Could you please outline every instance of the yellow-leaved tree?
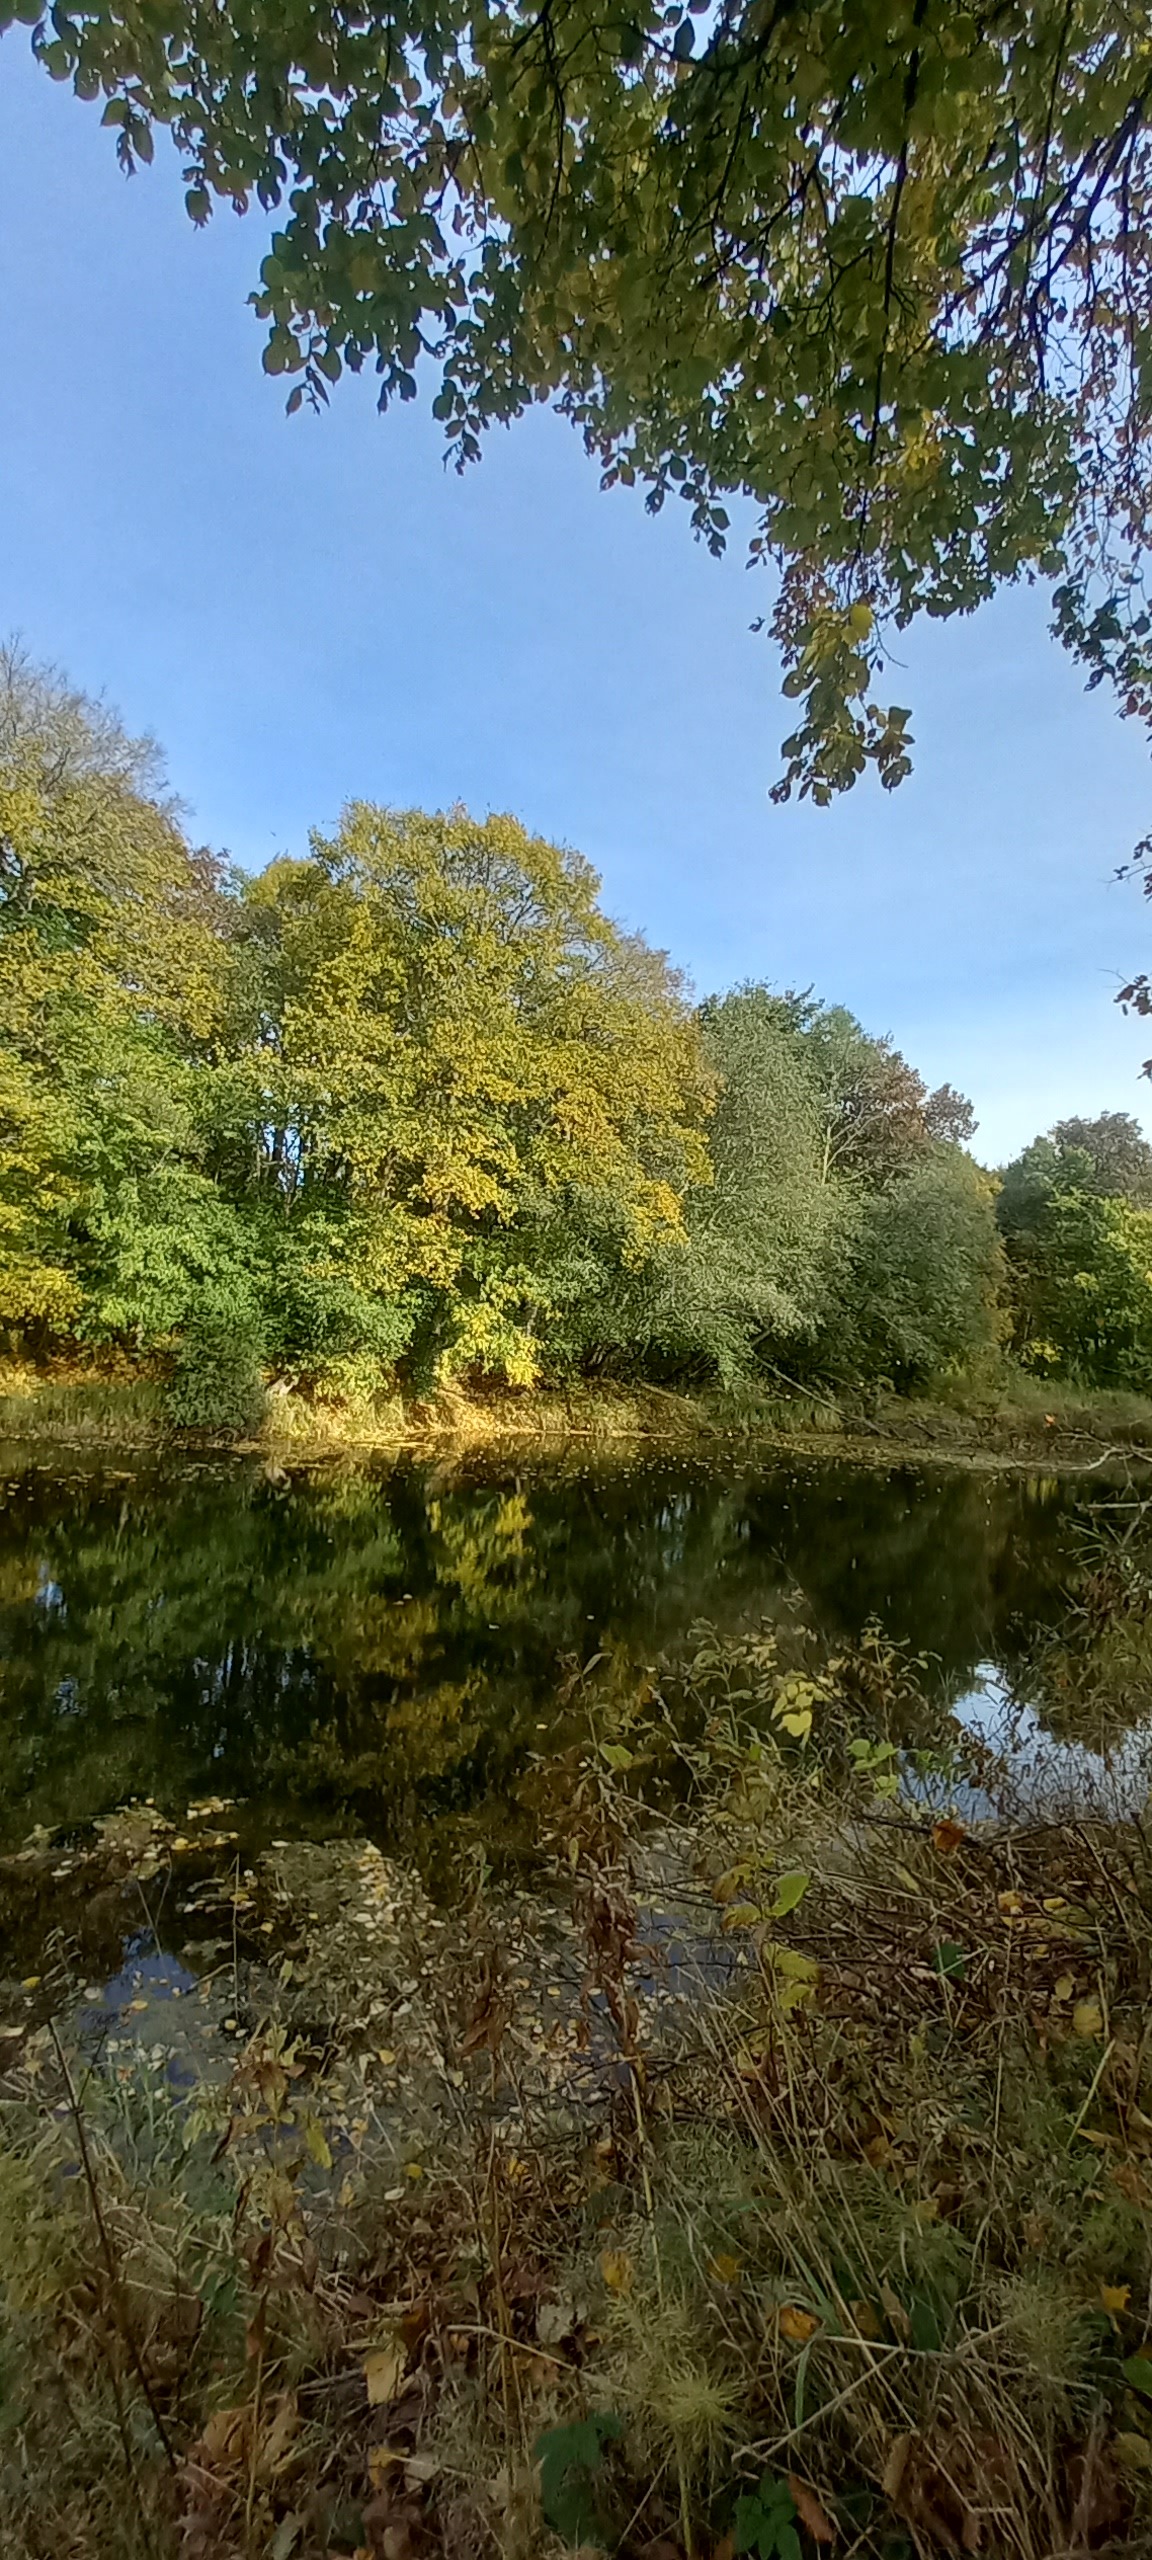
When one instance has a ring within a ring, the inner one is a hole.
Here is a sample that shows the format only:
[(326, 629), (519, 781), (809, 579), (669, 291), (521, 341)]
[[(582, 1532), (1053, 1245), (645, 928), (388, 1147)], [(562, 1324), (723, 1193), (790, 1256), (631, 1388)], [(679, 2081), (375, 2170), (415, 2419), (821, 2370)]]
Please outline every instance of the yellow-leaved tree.
[(582, 857), (528, 834), (512, 817), (394, 812), (358, 802), (347, 808), (335, 837), (313, 836), (310, 859), (277, 861), (245, 889), (235, 984), (243, 1011), (218, 1094), (224, 1154), (248, 1165), (272, 1227), (285, 1341), (320, 1351), (346, 1337), (349, 1311), (357, 1311), (362, 1340), (408, 1360), (430, 1382), (471, 1371), (532, 1383), (565, 1256), (578, 1229), (608, 1226), (619, 1254), (642, 1258), (657, 1242), (678, 1238), (684, 1189), (709, 1178), (704, 1136), (712, 1089), (694, 1015), (668, 962), (603, 915), (596, 873)]

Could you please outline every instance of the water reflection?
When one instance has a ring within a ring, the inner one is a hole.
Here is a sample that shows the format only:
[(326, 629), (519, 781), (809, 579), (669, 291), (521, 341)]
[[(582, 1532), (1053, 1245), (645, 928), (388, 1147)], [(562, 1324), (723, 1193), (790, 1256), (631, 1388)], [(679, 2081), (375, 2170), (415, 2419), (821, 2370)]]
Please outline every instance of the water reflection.
[(497, 1809), (525, 1752), (562, 1731), (566, 1675), (595, 1653), (638, 1668), (677, 1644), (698, 1617), (731, 1627), (764, 1614), (802, 1619), (833, 1639), (856, 1635), (868, 1617), (934, 1658), (934, 1677), (951, 1700), (973, 1693), (988, 1664), (1008, 1695), (1026, 1685), (1039, 1631), (1059, 1623), (1081, 1526), (1101, 1488), (946, 1472), (799, 1464), (724, 1468), (684, 1460), (521, 1469), (491, 1463), (453, 1472), (419, 1463), (287, 1475), (252, 1466), (125, 1470), (78, 1463), (51, 1473), (8, 1454), (0, 1528), (0, 1740), (4, 1764), (3, 1837), (85, 1816), (137, 1794), (175, 1810), (207, 1788), (259, 1805), (272, 1829), (360, 1824), (385, 1841), (482, 1800)]

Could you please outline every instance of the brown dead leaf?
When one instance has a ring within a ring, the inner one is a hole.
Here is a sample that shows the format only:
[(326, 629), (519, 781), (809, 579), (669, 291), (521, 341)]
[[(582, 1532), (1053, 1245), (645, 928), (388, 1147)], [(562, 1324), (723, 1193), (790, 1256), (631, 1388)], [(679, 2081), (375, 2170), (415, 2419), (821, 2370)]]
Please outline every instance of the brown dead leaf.
[(883, 2495), (894, 2503), (899, 2497), (912, 2448), (913, 2439), (908, 2433), (895, 2438), (889, 2449), (881, 2482)]
[(205, 2467), (216, 2469), (237, 2465), (246, 2458), (252, 2412), (250, 2403), (215, 2411), (207, 2420), (190, 2458), (200, 2461)]
[(808, 2532), (817, 2543), (830, 2544), (836, 2539), (837, 2527), (828, 2515), (815, 2491), (795, 2474), (788, 2473), (788, 2485), (798, 2516)]
[(777, 2317), (779, 2331), (789, 2342), (800, 2345), (807, 2343), (817, 2331), (819, 2323), (814, 2315), (800, 2307), (786, 2304), (780, 2307)]
[(932, 1838), (933, 1845), (939, 1854), (946, 1856), (954, 1855), (966, 1836), (965, 1826), (951, 1817), (943, 1817), (933, 1825)]
[(294, 2396), (287, 2394), (267, 2408), (267, 2421), (257, 2447), (257, 2469), (262, 2478), (272, 2479), (282, 2466), (300, 2428), (299, 2412)]

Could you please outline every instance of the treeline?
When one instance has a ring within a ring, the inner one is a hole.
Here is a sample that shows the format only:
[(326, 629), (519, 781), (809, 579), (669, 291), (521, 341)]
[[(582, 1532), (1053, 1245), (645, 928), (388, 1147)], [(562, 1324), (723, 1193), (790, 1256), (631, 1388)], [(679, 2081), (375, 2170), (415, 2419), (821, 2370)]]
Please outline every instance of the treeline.
[(894, 1049), (837, 1006), (751, 984), (696, 1008), (665, 958), (606, 919), (590, 866), (503, 818), (398, 813), (354, 803), (334, 836), (246, 878), (189, 846), (150, 749), (127, 738), (113, 718), (10, 650), (0, 661), (0, 1319), (13, 1345), (37, 1357), (113, 1345), (163, 1373), (174, 1419), (217, 1426), (253, 1417), (270, 1382), (349, 1397), (483, 1379), (521, 1385), (591, 1376), (728, 1386), (747, 1379), (910, 1388), (996, 1360), (1012, 1327), (1035, 1362), (1063, 1337), (1048, 1238), (1096, 1217), (1113, 1258), (1145, 1213), (1086, 1185), (1076, 1150), (1012, 1173), (1006, 1253), (997, 1222), (997, 1183), (971, 1159), (972, 1109), (947, 1087), (933, 1093)]

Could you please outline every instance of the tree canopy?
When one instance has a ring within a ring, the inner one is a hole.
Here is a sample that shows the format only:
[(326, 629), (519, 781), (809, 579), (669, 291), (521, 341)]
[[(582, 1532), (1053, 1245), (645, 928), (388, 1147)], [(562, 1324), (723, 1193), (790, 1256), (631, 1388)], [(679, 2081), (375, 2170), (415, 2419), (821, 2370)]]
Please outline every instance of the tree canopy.
[(731, 1386), (757, 1379), (912, 1385), (983, 1357), (998, 1341), (1000, 1269), (991, 1184), (965, 1151), (972, 1109), (946, 1086), (933, 1094), (887, 1039), (871, 1037), (846, 1009), (752, 983), (697, 1007), (664, 956), (605, 916), (594, 871), (578, 854), (533, 837), (511, 817), (347, 807), (337, 830), (255, 875), (232, 875), (186, 840), (154, 749), (126, 737), (113, 716), (10, 649), (0, 663), (0, 1329), (37, 1357), (75, 1346), (134, 1362), (160, 1381), (173, 1420), (215, 1426), (254, 1419), (270, 1382), (343, 1398), (495, 1379), (514, 1386), (585, 1376)]
[(1043, 1374), (1066, 1375), (1087, 1384), (1146, 1390), (1152, 1375), (1152, 1150), (1132, 1116), (1109, 1111), (1093, 1118), (1069, 1117), (1032, 1142), (1003, 1174), (996, 1211), (1010, 1262), (1012, 1323), (1017, 1348), (1026, 1364)]
[(1142, 588), (1149, 516), (1152, 32), (1131, 0), (859, 0), (608, 0), (317, 0), (310, 6), (171, 0), (145, 11), (124, 0), (0, 0), (0, 26), (22, 19), (47, 71), (99, 106), (126, 168), (152, 157), (155, 126), (168, 127), (182, 161), (191, 220), (256, 201), (278, 219), (255, 299), (269, 327), (264, 364), (289, 378), (289, 406), (325, 398), (345, 367), (376, 369), (381, 403), (414, 397), (423, 368), (452, 451), (471, 458), (487, 426), (548, 399), (573, 418), (609, 478), (642, 483), (654, 509), (678, 491), (706, 541), (723, 544), (734, 492), (758, 510), (751, 550), (780, 569), (771, 619), (798, 714), (778, 788), (829, 799), (871, 763), (890, 787), (909, 769), (909, 710), (878, 696), (889, 638), (919, 614), (965, 613), (1022, 573), (1053, 581), (1055, 629), (1131, 712), (1152, 706), (1150, 625)]

